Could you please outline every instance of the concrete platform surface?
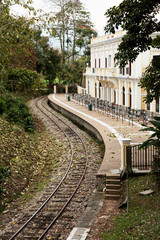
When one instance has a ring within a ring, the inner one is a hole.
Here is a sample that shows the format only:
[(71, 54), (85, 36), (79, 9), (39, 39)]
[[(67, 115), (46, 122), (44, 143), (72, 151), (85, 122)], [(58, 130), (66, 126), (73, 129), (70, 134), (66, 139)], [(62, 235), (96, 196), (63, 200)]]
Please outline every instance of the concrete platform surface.
[(105, 145), (105, 152), (104, 156), (103, 161), (97, 174), (102, 175), (111, 173), (116, 174), (120, 173), (121, 163), (121, 143), (123, 138), (130, 138), (132, 143), (141, 143), (148, 138), (149, 134), (147, 133), (143, 133), (138, 131), (142, 128), (140, 124), (136, 123), (135, 122), (133, 126), (129, 125), (128, 120), (123, 121), (123, 123), (121, 119), (114, 119), (112, 115), (108, 115), (104, 113), (92, 110), (93, 111), (89, 111), (88, 107), (79, 104), (70, 98), (70, 102), (65, 94), (50, 94), (48, 97), (49, 100), (58, 106), (59, 109), (63, 109), (68, 112), (68, 114), (78, 117), (78, 121), (81, 122), (83, 121), (83, 125), (87, 125), (85, 127), (89, 129), (91, 125), (93, 127), (92, 131), (99, 132), (99, 137), (97, 133), (98, 139), (102, 138)]

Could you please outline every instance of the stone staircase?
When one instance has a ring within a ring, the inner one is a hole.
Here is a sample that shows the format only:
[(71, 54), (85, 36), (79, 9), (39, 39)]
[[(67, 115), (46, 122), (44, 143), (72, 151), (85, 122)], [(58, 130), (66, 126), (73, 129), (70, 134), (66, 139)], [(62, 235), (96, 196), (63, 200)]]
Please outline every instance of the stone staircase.
[(120, 199), (121, 191), (121, 185), (120, 174), (109, 174), (111, 173), (107, 174), (106, 179), (106, 187), (105, 191), (106, 195), (105, 198), (109, 200), (118, 200)]

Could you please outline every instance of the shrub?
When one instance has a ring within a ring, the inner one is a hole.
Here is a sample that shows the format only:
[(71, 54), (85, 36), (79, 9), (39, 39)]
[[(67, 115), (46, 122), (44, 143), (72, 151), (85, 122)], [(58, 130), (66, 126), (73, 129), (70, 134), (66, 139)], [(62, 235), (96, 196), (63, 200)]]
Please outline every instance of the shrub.
[(72, 85), (68, 87), (68, 92), (71, 93), (77, 93), (77, 86), (76, 85)]
[(13, 122), (16, 123), (21, 123), (22, 121), (21, 122), (22, 118), (21, 120), (21, 114), (18, 106), (14, 105), (16, 106), (13, 106), (8, 109), (7, 118), (8, 120)]
[[(33, 90), (39, 85), (40, 81), (38, 73), (34, 71), (24, 68), (18, 68), (14, 69), (11, 69), (8, 74), (8, 79), (6, 87), (9, 90), (25, 92), (28, 92)], [(12, 86), (10, 85), (12, 84)], [(9, 89), (8, 87), (9, 85)], [(10, 83), (11, 81), (11, 84)]]
[(8, 109), (7, 110), (7, 119), (12, 122), (22, 125), (26, 131), (30, 132), (34, 132), (35, 130), (35, 125), (34, 120), (32, 116), (29, 112), (29, 110), (26, 104), (26, 103), (23, 102), (21, 98), (16, 98), (8, 97), (6, 102), (7, 104)]
[(33, 117), (30, 115), (28, 115), (24, 120), (24, 129), (29, 132), (33, 133), (35, 130), (35, 125)]
[(2, 113), (5, 112), (6, 108), (6, 103), (4, 99), (2, 98), (0, 98), (0, 114), (4, 114)]

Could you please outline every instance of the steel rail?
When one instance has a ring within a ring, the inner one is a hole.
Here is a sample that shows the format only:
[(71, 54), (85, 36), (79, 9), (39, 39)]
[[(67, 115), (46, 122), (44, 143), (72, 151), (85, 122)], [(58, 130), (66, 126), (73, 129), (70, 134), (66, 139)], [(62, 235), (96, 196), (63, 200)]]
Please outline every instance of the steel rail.
[[(36, 100), (36, 107), (49, 119), (61, 130), (66, 137), (69, 143), (71, 152), (71, 159), (68, 167), (65, 174), (57, 186), (54, 190), (41, 206), (26, 222), (24, 225), (19, 228), (19, 230), (8, 240), (12, 240), (19, 235), (22, 231), (36, 216), (44, 207), (50, 200), (54, 195), (60, 187), (66, 178), (71, 168), (71, 166), (73, 162), (73, 147), (71, 142), (68, 136), (64, 130), (50, 117), (38, 106), (38, 102), (44, 98), (45, 97), (41, 97)], [(82, 176), (78, 183), (77, 187), (76, 188), (66, 203), (62, 208), (57, 215), (52, 221), (49, 226), (48, 226), (44, 232), (38, 239), (39, 240), (43, 239), (49, 230), (61, 215), (64, 211), (68, 205), (71, 201), (73, 197), (77, 191), (85, 175), (87, 168), (88, 160), (88, 156), (86, 148), (84, 143), (82, 139), (69, 125), (65, 123), (62, 119), (42, 105), (44, 109), (51, 113), (52, 115), (62, 122), (78, 136), (81, 141), (82, 144), (85, 152), (86, 158), (86, 162), (84, 171)]]

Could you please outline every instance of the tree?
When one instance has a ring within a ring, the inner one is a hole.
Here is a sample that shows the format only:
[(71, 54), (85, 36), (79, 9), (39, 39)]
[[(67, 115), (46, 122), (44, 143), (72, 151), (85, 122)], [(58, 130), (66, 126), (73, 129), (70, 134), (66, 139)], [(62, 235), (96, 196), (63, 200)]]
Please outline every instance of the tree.
[(152, 44), (152, 40), (151, 33), (160, 31), (160, 22), (156, 19), (156, 15), (159, 11), (160, 7), (160, 3), (159, 0), (123, 0), (118, 7), (113, 7), (108, 10), (105, 14), (107, 18), (107, 24), (104, 31), (115, 33), (115, 30), (120, 27), (127, 32), (122, 39), (122, 41), (118, 48), (118, 52), (115, 56), (120, 67), (124, 67), (129, 61), (133, 62), (136, 58), (140, 52), (146, 51)]
[(51, 84), (53, 83), (56, 77), (58, 71), (59, 71), (61, 56), (58, 50), (51, 47), (50, 48), (49, 42), (49, 38), (47, 37), (41, 36), (42, 31), (40, 30), (36, 31), (35, 34), (34, 38), (35, 44), (35, 50), (37, 58), (36, 67), (38, 73), (42, 72), (42, 73), (46, 78), (49, 82)]
[(80, 49), (84, 48), (84, 55), (89, 56), (90, 56), (90, 49), (88, 45), (90, 44), (91, 40), (92, 37), (96, 37), (97, 36), (97, 32), (89, 25), (80, 25), (78, 26), (77, 27), (76, 31), (77, 33), (76, 44)]
[[(146, 70), (143, 76), (140, 80), (139, 86), (142, 88), (144, 88), (146, 90), (147, 94), (144, 100), (145, 100), (146, 103), (150, 103), (151, 102), (155, 99), (158, 99), (160, 96), (160, 60), (160, 56), (154, 56), (152, 61), (151, 63)], [(152, 44), (153, 47), (160, 48), (160, 36), (156, 37), (158, 38), (153, 39)]]
[(10, 10), (9, 7), (13, 4), (22, 4), (25, 8), (29, 7), (29, 10), (33, 10), (27, 4), (32, 2), (28, 1), (26, 5), (24, 1), (11, 1), (7, 0), (9, 1), (3, 1), (5, 2), (0, 1), (0, 70), (5, 69), (7, 69), (13, 67), (21, 67), (19, 66), (35, 69), (35, 54), (33, 50), (33, 39), (32, 41), (33, 33), (33, 29), (31, 29), (31, 24), (32, 26), (34, 22), (33, 18), (29, 20), (23, 17), (18, 17), (10, 14)]
[(84, 66), (83, 67), (83, 62), (79, 61), (80, 60), (76, 60), (71, 64), (67, 64), (69, 63), (64, 64), (63, 67), (60, 68), (58, 75), (57, 75), (61, 83), (65, 84), (70, 86), (71, 85), (77, 84), (80, 85), (82, 81), (83, 68)]
[(75, 56), (77, 55), (79, 51), (78, 52), (77, 46), (79, 49), (79, 45), (76, 45), (76, 38), (78, 34), (77, 30), (78, 26), (92, 25), (89, 14), (84, 8), (79, 0), (52, 0), (52, 2), (57, 10), (54, 15), (50, 20), (54, 23), (51, 24), (52, 33), (54, 37), (58, 38), (60, 45), (62, 57), (62, 65), (64, 64), (66, 60), (69, 62), (69, 59), (75, 60)]

